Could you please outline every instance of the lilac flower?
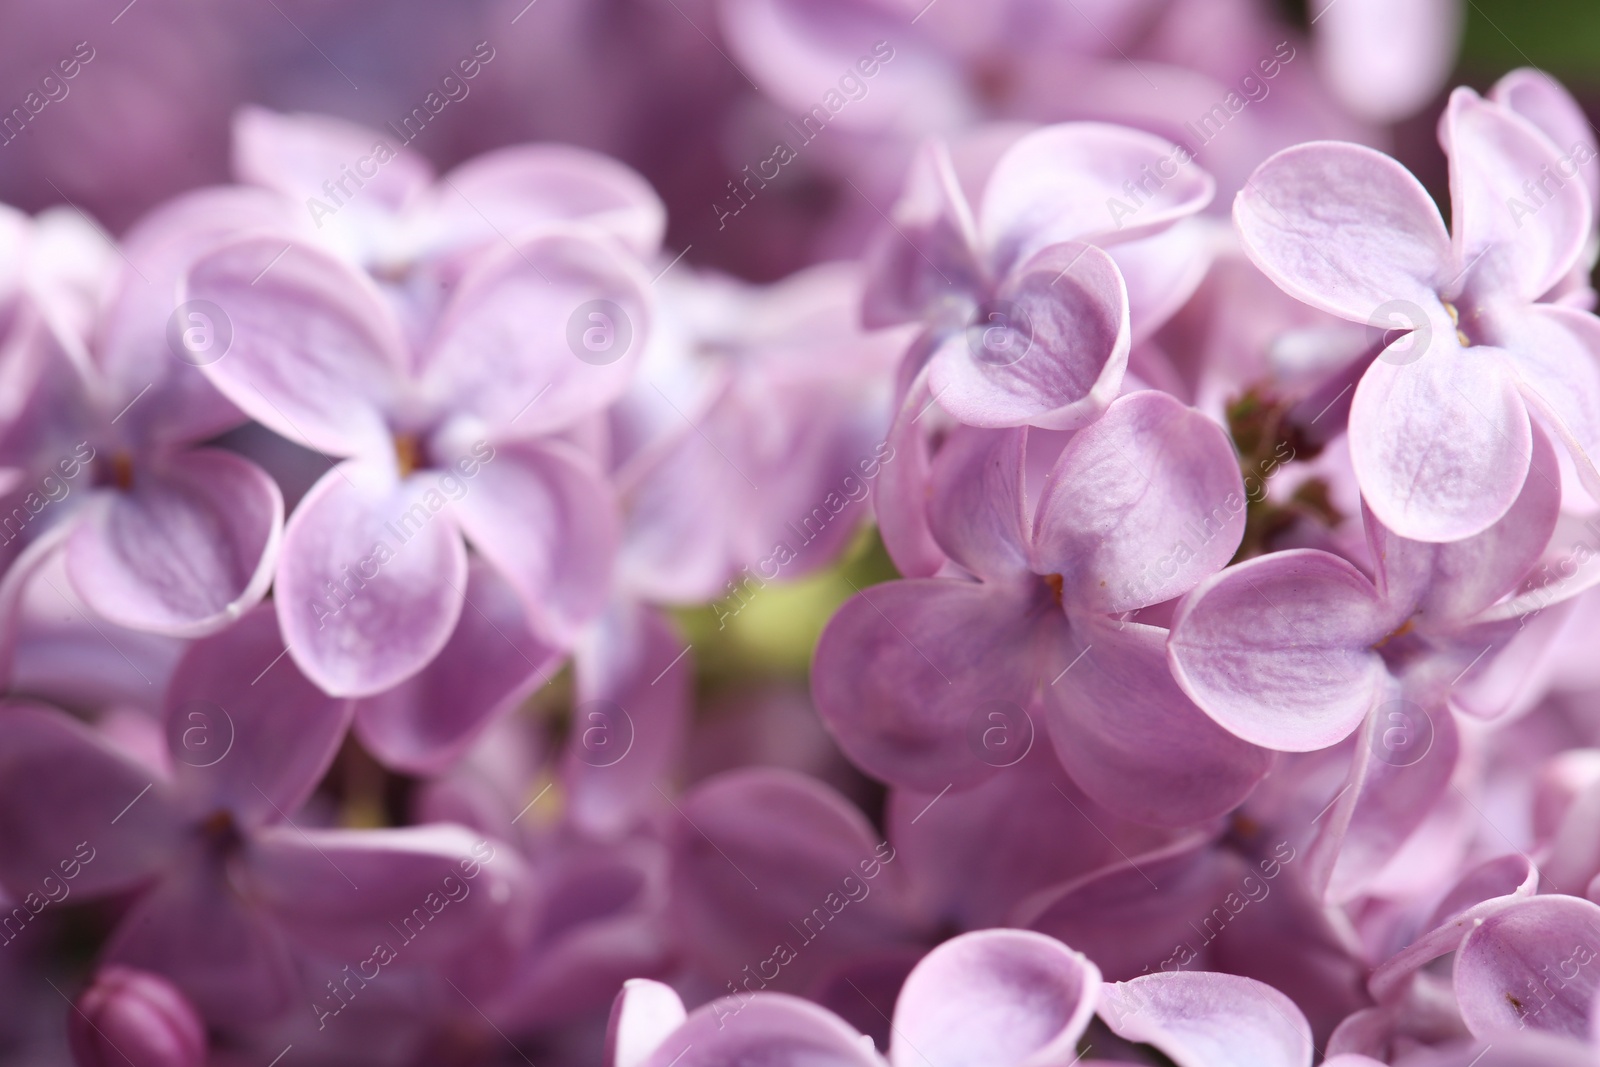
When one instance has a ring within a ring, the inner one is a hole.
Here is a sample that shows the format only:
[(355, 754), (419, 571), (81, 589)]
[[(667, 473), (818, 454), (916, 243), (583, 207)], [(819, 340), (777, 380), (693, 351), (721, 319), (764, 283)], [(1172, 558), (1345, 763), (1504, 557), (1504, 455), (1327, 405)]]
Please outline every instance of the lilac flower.
[[(302, 500), (286, 528), (274, 599), (290, 652), (315, 683), (334, 694), (364, 696), (380, 693), (417, 673), (446, 647), (462, 613), (468, 571), (463, 534), (518, 592), (531, 627), (563, 643), (603, 605), (616, 526), (608, 489), (590, 461), (569, 444), (545, 437), (603, 409), (624, 388), (649, 322), (645, 278), (632, 260), (585, 229), (551, 227), (483, 259), (456, 285), (425, 346), (412, 347), (391, 305), (364, 275), (304, 242), (263, 237), (241, 240), (201, 258), (187, 277), (188, 298), (211, 300), (231, 318), (234, 340), (228, 356), (204, 368), (217, 387), (266, 426), (324, 453), (343, 457)], [(581, 362), (568, 345), (569, 322), (587, 301), (604, 299), (634, 338), (611, 362)]]
[[(73, 277), (60, 271), (67, 249), (51, 252), (58, 238), (45, 231), (36, 236), (33, 292), (13, 319), (14, 369), (28, 407), (7, 419), (0, 442), (1, 462), (18, 469), (20, 484), (7, 500), (5, 539), (33, 545), (19, 565), (23, 579), (52, 551), (63, 550), (71, 588), (98, 616), (122, 627), (185, 638), (220, 630), (263, 596), (269, 584), (283, 525), (283, 502), (277, 486), (262, 469), (235, 454), (202, 443), (245, 420), (243, 414), (221, 396), (192, 364), (207, 357), (204, 345), (221, 343), (207, 314), (173, 306), (170, 292), (188, 263), (207, 243), (278, 218), (271, 198), (243, 190), (207, 190), (174, 201), (143, 221), (123, 241), (120, 260), (101, 277)], [(87, 231), (73, 239), (79, 248), (103, 244), (99, 236)], [(98, 259), (77, 254), (72, 267)]]
[(1292, 1001), (1267, 985), (1228, 974), (1153, 974), (1122, 983), (1104, 983), (1090, 959), (1045, 936), (1024, 931), (992, 930), (963, 935), (936, 948), (912, 970), (894, 1008), (889, 1048), (881, 1055), (869, 1040), (832, 1013), (785, 994), (761, 993), (723, 998), (687, 1014), (672, 989), (643, 979), (627, 983), (614, 1005), (607, 1037), (608, 1067), (660, 1067), (678, 1057), (693, 1067), (753, 1060), (782, 1065), (816, 1062), (819, 1057), (863, 1067), (920, 1063), (944, 1067), (964, 1065), (1063, 1065), (1079, 1060), (1078, 1041), (1096, 1013), (1107, 1028), (1127, 1041), (1152, 1045), (1180, 1064), (1214, 1064), (1220, 1067), (1309, 1067), (1313, 1053), (1309, 1030)]
[(234, 1025), (273, 1018), (286, 1010), (297, 987), (293, 961), (311, 956), (358, 962), (395, 934), (389, 923), (411, 915), (447, 877), (484, 877), (458, 904), (437, 936), (406, 945), (407, 965), (436, 965), (461, 978), (485, 972), (483, 960), (467, 963), (464, 955), (516, 928), (522, 874), (514, 857), (502, 854), (488, 864), (475, 836), (460, 827), (441, 825), (382, 831), (305, 828), (292, 819), (337, 752), (349, 720), (349, 703), (322, 694), (288, 662), (273, 663), (282, 648), (270, 610), (262, 606), (225, 632), (196, 642), (178, 667), (166, 697), (164, 767), (138, 762), (63, 713), (37, 705), (13, 704), (0, 715), (0, 815), (9, 845), (0, 861), (0, 881), (14, 894), (34, 893), (39, 880), (76, 867), (73, 891), (86, 897), (133, 893), (137, 898), (104, 950), (107, 961), (153, 971), (171, 980), (214, 1025)]
[(1184, 823), (1222, 813), (1240, 801), (1268, 769), (1266, 753), (1217, 729), (1179, 690), (1163, 664), (1164, 629), (1130, 618), (1136, 612), (1179, 596), (1224, 565), (1244, 530), (1243, 489), (1232, 449), (1219, 428), (1163, 394), (1143, 392), (1117, 399), (1102, 418), (1066, 441), (1033, 506), (1026, 479), (1028, 431), (962, 430), (942, 449), (932, 475), (931, 528), (965, 575), (893, 582), (858, 594), (831, 621), (818, 646), (811, 679), (817, 707), (849, 757), (870, 773), (925, 793), (975, 785), (996, 771), (969, 747), (969, 730), (987, 702), (1046, 712), (1050, 740), (1075, 783), (1100, 805), (1141, 822)]
[(1590, 453), (1600, 442), (1600, 328), (1593, 316), (1569, 307), (1537, 302), (1567, 277), (1589, 241), (1594, 206), (1577, 175), (1577, 158), (1511, 110), (1458, 88), (1440, 124), (1440, 139), (1450, 157), (1455, 226), (1449, 234), (1421, 185), (1394, 161), (1372, 150), (1348, 144), (1314, 143), (1286, 150), (1262, 165), (1235, 203), (1235, 221), (1253, 261), (1291, 295), (1339, 317), (1403, 333), (1366, 372), (1352, 398), (1349, 422), (1351, 457), (1364, 497), (1380, 521), (1401, 536), (1424, 541), (1458, 540), (1483, 532), (1508, 510), (1522, 487), (1533, 452), (1530, 416), (1535, 416), (1565, 444), (1587, 486), (1600, 487)]
[[(1376, 575), (1370, 579), (1345, 559), (1319, 550), (1288, 550), (1246, 561), (1204, 580), (1187, 596), (1174, 616), (1168, 650), (1174, 675), (1184, 691), (1213, 719), (1238, 737), (1279, 751), (1308, 752), (1335, 744), (1364, 724), (1348, 783), (1323, 830), (1329, 851), (1321, 861), (1335, 896), (1346, 897), (1393, 855), (1450, 783), (1458, 751), (1449, 690), (1517, 634), (1519, 612), (1498, 602), (1519, 587), (1551, 537), (1561, 500), (1554, 451), (1540, 433), (1533, 440), (1536, 458), (1516, 503), (1493, 527), (1467, 540), (1440, 544), (1404, 540), (1367, 515), (1366, 530)], [(1332, 870), (1335, 856), (1348, 847), (1343, 872)]]

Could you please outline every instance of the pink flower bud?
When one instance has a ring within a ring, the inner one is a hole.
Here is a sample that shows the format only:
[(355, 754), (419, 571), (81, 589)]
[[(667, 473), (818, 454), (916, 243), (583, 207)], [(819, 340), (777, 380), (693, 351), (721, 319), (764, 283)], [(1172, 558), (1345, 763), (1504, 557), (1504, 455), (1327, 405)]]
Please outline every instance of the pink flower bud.
[(207, 1045), (204, 1027), (194, 1006), (171, 982), (156, 974), (119, 966), (103, 967), (92, 986), (80, 997), (69, 1021), (69, 1042), (77, 1067), (203, 1067)]

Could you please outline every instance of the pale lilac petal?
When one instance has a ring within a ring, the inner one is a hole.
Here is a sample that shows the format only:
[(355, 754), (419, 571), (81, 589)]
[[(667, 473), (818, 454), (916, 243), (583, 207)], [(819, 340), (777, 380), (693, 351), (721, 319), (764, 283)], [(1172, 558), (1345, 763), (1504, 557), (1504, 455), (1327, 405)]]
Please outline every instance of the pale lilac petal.
[[(1440, 139), (1450, 157), (1450, 180), (1456, 262), (1467, 269), (1485, 256), (1497, 279), (1528, 302), (1548, 291), (1567, 274), (1583, 251), (1593, 224), (1593, 208), (1583, 184), (1575, 181), (1550, 182), (1545, 173), (1559, 174), (1561, 151), (1532, 124), (1464, 87), (1454, 90), (1440, 122)], [(1538, 197), (1530, 197), (1525, 184), (1544, 182)], [(1470, 273), (1465, 283), (1470, 291), (1474, 283)]]
[(758, 1063), (765, 1067), (884, 1067), (885, 1061), (875, 1053), (870, 1042), (830, 1012), (800, 998), (779, 993), (762, 993), (716, 1000), (696, 1010), (643, 1061), (643, 1067), (740, 1067)]
[(1154, 236), (1114, 244), (1107, 249), (1123, 277), (1129, 300), (1131, 337), (1135, 348), (1171, 319), (1193, 296), (1208, 274), (1215, 254), (1214, 233), (1207, 219), (1182, 222)]
[[(1064, 242), (1106, 242), (1147, 237), (1204, 208), (1215, 194), (1215, 180), (1194, 162), (1188, 151), (1146, 132), (1100, 123), (1066, 123), (1042, 128), (1022, 137), (1003, 155), (988, 179), (979, 215), (981, 232), (994, 270), (1001, 275), (1047, 246)], [(1130, 181), (1141, 192), (1131, 197), (1126, 187)]]
[(1023, 481), (1027, 430), (989, 431), (960, 427), (947, 437), (933, 463), (927, 495), (930, 527), (936, 540), (950, 557), (976, 575), (989, 580), (1003, 580), (1028, 572), (1028, 518)]
[(578, 629), (600, 614), (609, 592), (611, 566), (616, 550), (619, 524), (613, 490), (586, 456), (558, 441), (506, 441), (497, 444), (469, 479), (447, 470), (438, 482), (451, 498), (451, 510), (473, 547), (500, 570), (520, 596), (531, 628), (555, 644), (569, 643)]
[(1600, 948), (1600, 906), (1578, 898), (1549, 894), (1521, 901), (1487, 918), (1468, 933), (1455, 957), (1454, 986), (1464, 1021), (1475, 1036), (1491, 1039), (1527, 1028), (1588, 1038), (1596, 993), (1600, 991), (1600, 969), (1595, 966)]
[(478, 739), (485, 728), (520, 705), (527, 696), (552, 678), (564, 654), (530, 632), (520, 597), (492, 566), (475, 558), (469, 562), (461, 616), (443, 649), (423, 670), (393, 688), (356, 702), (355, 729), (364, 746), (385, 765), (411, 773), (436, 773), (448, 767)]
[(325, 695), (303, 675), (285, 649), (272, 607), (261, 604), (225, 631), (193, 643), (175, 668), (164, 702), (164, 720), (175, 780), (193, 817), (203, 820), (219, 809), (229, 810), (236, 822), (246, 827), (284, 820), (304, 802), (337, 755), (351, 717), (350, 702)]
[(369, 175), (361, 173), (360, 161), (373, 155), (376, 143), (387, 141), (380, 131), (321, 114), (281, 114), (254, 106), (245, 106), (235, 114), (232, 125), (232, 169), (236, 180), (273, 189), (299, 204), (310, 198), (327, 198), (324, 182), (341, 180), (341, 171), (356, 172), (360, 194), (343, 207), (372, 201), (391, 213), (399, 210), (431, 184), (433, 174), (425, 158), (417, 152), (395, 152)]
[(986, 706), (998, 701), (1020, 710), (1030, 705), (1034, 686), (1032, 592), (936, 578), (892, 582), (864, 589), (837, 611), (821, 636), (812, 665), (812, 693), (820, 715), (850, 759), (868, 773), (898, 785), (934, 792), (952, 785), (971, 786), (995, 773), (995, 768), (981, 760), (970, 739), (976, 720), (980, 737)]
[(640, 1067), (671, 1033), (684, 1023), (687, 1013), (681, 999), (671, 987), (649, 979), (636, 978), (627, 980), (613, 1003), (607, 1029), (605, 1059), (606, 1067)]
[(1101, 1017), (1118, 1036), (1155, 1046), (1181, 1067), (1311, 1067), (1313, 1052), (1311, 1029), (1294, 1001), (1269, 985), (1236, 975), (1204, 972), (1165, 972), (1103, 985)]
[(616, 245), (581, 227), (550, 227), (486, 255), (457, 286), (418, 369), (423, 388), (434, 402), (454, 411), (473, 414), (502, 436), (528, 436), (560, 430), (605, 408), (625, 391), (648, 340), (652, 311), (649, 282), (641, 267)]
[(1498, 1035), (1493, 1041), (1456, 1044), (1446, 1048), (1422, 1051), (1398, 1061), (1399, 1067), (1593, 1067), (1594, 1051), (1591, 1044), (1553, 1035), (1533, 1032)]
[(1028, 931), (990, 930), (965, 934), (939, 946), (911, 971), (896, 1003), (889, 1060), (896, 1067), (922, 1063), (923, 1049), (942, 1067), (1065, 1067), (1077, 1058), (1076, 1043), (1094, 1014), (1101, 974), (1087, 957), (1044, 935)]
[(573, 720), (562, 777), (569, 814), (574, 823), (603, 838), (619, 835), (659, 803), (661, 784), (675, 771), (681, 758), (690, 718), (694, 665), (689, 643), (667, 617), (655, 609), (636, 604), (619, 604), (607, 612), (588, 633), (576, 652)]
[(359, 461), (348, 461), (328, 472), (300, 502), (286, 529), (274, 600), (289, 653), (318, 687), (338, 696), (369, 696), (386, 690), (417, 673), (444, 648), (460, 617), (467, 574), (466, 551), (446, 498), (424, 474), (396, 484), (390, 471)]
[(1349, 781), (1320, 820), (1309, 860), (1310, 878), (1330, 903), (1346, 903), (1359, 895), (1427, 820), (1448, 789), (1457, 766), (1460, 744), (1452, 712), (1441, 703), (1425, 708), (1420, 695), (1396, 686), (1374, 707), (1358, 737)]
[(0, 709), (0, 835), (7, 844), (0, 851), (0, 880), (14, 901), (60, 891), (59, 878), (72, 873), (69, 893), (92, 897), (132, 887), (158, 873), (176, 851), (183, 832), (168, 782), (154, 780), (151, 771), (75, 720), (39, 705), (12, 703)]
[(1082, 608), (1111, 613), (1149, 606), (1181, 595), (1229, 562), (1245, 531), (1245, 492), (1234, 450), (1222, 428), (1162, 392), (1143, 391), (1116, 399), (1101, 419), (1074, 436), (1063, 450), (1039, 504), (1035, 537), (1035, 570), (1064, 575), (1063, 599)]
[(863, 324), (872, 329), (918, 320), (938, 321), (963, 309), (993, 282), (980, 263), (976, 225), (952, 163), (949, 147), (942, 141), (927, 141), (911, 160), (904, 193), (893, 208), (894, 225), (879, 231), (865, 253), (867, 282), (863, 298)]
[(900, 573), (909, 578), (931, 577), (948, 560), (931, 533), (927, 511), (926, 487), (931, 467), (927, 419), (934, 400), (923, 373), (918, 375), (897, 412), (886, 439), (890, 448), (874, 487), (874, 511), (885, 547)]
[(502, 966), (508, 964), (519, 932), (525, 933), (528, 873), (511, 847), (451, 824), (435, 824), (384, 830), (306, 829), (284, 826), (266, 829), (251, 842), (240, 878), (256, 905), (275, 918), (288, 936), (302, 948), (320, 956), (359, 961), (371, 955), (376, 943), (386, 942), (409, 964), (452, 964), (477, 951)]
[(1579, 479), (1592, 495), (1600, 496), (1600, 376), (1600, 321), (1591, 313), (1553, 305), (1531, 305), (1515, 322), (1515, 334), (1507, 340), (1514, 378), (1531, 409), (1554, 431), (1573, 459)]
[(944, 409), (965, 424), (986, 427), (1033, 425), (1054, 429), (1074, 429), (1098, 415), (1116, 394), (1124, 373), (1131, 341), (1126, 289), (1116, 265), (1104, 251), (1089, 245), (1052, 244), (1019, 266), (1001, 285), (995, 298), (1020, 312), (984, 305), (975, 320), (943, 342), (930, 360), (928, 385)]
[[(843, 796), (816, 780), (778, 768), (749, 768), (708, 778), (675, 803), (681, 818), (674, 830), (674, 896), (682, 944), (703, 969), (754, 991), (764, 979), (778, 989), (802, 989), (836, 963), (905, 942), (913, 932), (905, 872), (896, 862), (896, 852)], [(777, 946), (786, 946), (793, 958), (774, 959)]]
[(1336, 743), (1356, 729), (1386, 689), (1388, 672), (1372, 646), (1398, 625), (1365, 576), (1343, 559), (1315, 550), (1287, 550), (1234, 565), (1198, 587), (1184, 601), (1174, 618), (1168, 651), (1173, 674), (1186, 693), (1219, 724), (1241, 738), (1279, 751), (1311, 751)]
[(1521, 492), (1533, 452), (1529, 417), (1506, 351), (1485, 346), (1462, 347), (1436, 329), (1427, 352), (1410, 361), (1379, 358), (1367, 370), (1353, 394), (1349, 423), (1351, 458), (1364, 499), (1379, 521), (1401, 536), (1420, 541), (1453, 541), (1480, 533), (1504, 515)]
[(1318, 70), (1341, 101), (1366, 121), (1385, 124), (1408, 118), (1431, 102), (1455, 64), (1464, 20), (1462, 6), (1453, 0), (1425, 0), (1396, 6), (1381, 0), (1343, 0), (1317, 8), (1313, 24), (1316, 35)]
[(1075, 618), (1070, 640), (1052, 651), (1059, 671), (1044, 689), (1051, 710), (1050, 731), (1059, 758), (1075, 782), (1094, 800), (1120, 816), (1144, 823), (1173, 826), (1191, 825), (1230, 811), (1246, 798), (1271, 767), (1271, 754), (1230, 734), (1195, 706), (1172, 679), (1165, 658), (1166, 631), (1152, 626)]
[(1401, 164), (1373, 149), (1341, 142), (1314, 142), (1283, 150), (1260, 166), (1236, 198), (1233, 213), (1247, 255), (1270, 278), (1295, 298), (1344, 319), (1366, 323), (1391, 300), (1404, 300), (1423, 308), (1437, 307), (1436, 287), (1451, 277), (1452, 247), (1442, 219), (1427, 192)]
[(449, 172), (434, 189), (434, 225), (441, 239), (456, 247), (480, 247), (520, 236), (529, 229), (553, 221), (583, 222), (616, 239), (638, 258), (647, 259), (659, 249), (666, 225), (665, 207), (652, 187), (636, 172), (605, 155), (563, 143), (512, 146), (480, 155)]
[(305, 242), (263, 236), (240, 238), (202, 257), (189, 269), (183, 299), (210, 301), (222, 310), (233, 336), (225, 354), (200, 368), (225, 396), (252, 417), (285, 437), (331, 455), (351, 455), (376, 449), (387, 439), (384, 415), (394, 403), (406, 360), (398, 326), (373, 283), (356, 269)]
[(130, 490), (98, 492), (67, 543), (67, 571), (75, 590), (96, 613), (121, 626), (180, 637), (198, 636), (224, 627), (264, 596), (271, 582), (283, 528), (284, 503), (275, 481), (255, 464), (232, 453), (214, 449), (199, 449), (173, 455), (136, 472)]
[(1500, 78), (1491, 90), (1490, 98), (1530, 122), (1548, 137), (1572, 163), (1561, 167), (1560, 176), (1569, 178), (1571, 168), (1579, 166), (1578, 158), (1586, 151), (1589, 161), (1581, 165), (1581, 177), (1593, 204), (1600, 205), (1600, 166), (1594, 162), (1600, 156), (1594, 131), (1582, 109), (1567, 90), (1550, 75), (1533, 68), (1519, 68)]
[(122, 921), (104, 950), (105, 959), (162, 974), (180, 988), (212, 1025), (233, 1026), (265, 1023), (287, 1011), (297, 983), (285, 939), (266, 916), (245, 904), (228, 880), (226, 871), (209, 856), (191, 853), (171, 864), (163, 881), (138, 901)]

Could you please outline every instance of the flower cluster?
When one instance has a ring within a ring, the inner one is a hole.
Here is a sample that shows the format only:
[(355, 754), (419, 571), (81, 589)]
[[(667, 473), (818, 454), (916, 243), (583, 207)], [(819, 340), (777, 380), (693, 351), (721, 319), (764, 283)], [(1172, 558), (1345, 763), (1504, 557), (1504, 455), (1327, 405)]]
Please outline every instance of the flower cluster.
[[(246, 102), (293, 96), (263, 70), (226, 84), (205, 58), (164, 84), (163, 145), (209, 144), (200, 115), (229, 109), (224, 176), (183, 155), (112, 181), (124, 141), (95, 79), (142, 68), (110, 38), (64, 45), (71, 3), (22, 42), (34, 83), (0, 142), (51, 146), (0, 175), (26, 204), (74, 137), (102, 146), (79, 203), (0, 211), (0, 1059), (141, 1067), (568, 1063), (626, 1067), (1068, 1067), (1079, 1062), (1222, 1067), (1559, 1067), (1600, 1058), (1600, 722), (1592, 645), (1600, 586), (1600, 159), (1594, 129), (1566, 88), (1531, 67), (1443, 98), (1436, 127), (1448, 188), (1426, 188), (1393, 124), (1440, 102), (1461, 12), (1343, 0), (1295, 28), (1264, 3), (702, 0), (663, 15), (469, 2), (466, 39), (413, 2), (419, 77), (374, 87), (382, 127)], [(191, 18), (196, 39), (269, 30), (182, 0), (136, 31), (154, 50)], [(638, 162), (659, 124), (687, 129), (682, 166)], [(325, 23), (336, 72), (372, 29)], [(711, 45), (719, 66), (653, 59)], [(545, 19), (539, 46), (509, 37), (522, 20)], [(574, 115), (546, 100), (569, 77)]]

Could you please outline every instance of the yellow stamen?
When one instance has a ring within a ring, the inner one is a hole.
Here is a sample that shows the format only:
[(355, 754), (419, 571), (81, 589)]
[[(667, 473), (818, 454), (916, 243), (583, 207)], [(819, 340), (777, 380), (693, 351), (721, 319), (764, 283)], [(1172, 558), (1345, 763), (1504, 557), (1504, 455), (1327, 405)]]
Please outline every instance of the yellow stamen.
[(397, 434), (394, 439), (394, 449), (400, 477), (405, 478), (423, 464), (422, 445), (413, 434)]

